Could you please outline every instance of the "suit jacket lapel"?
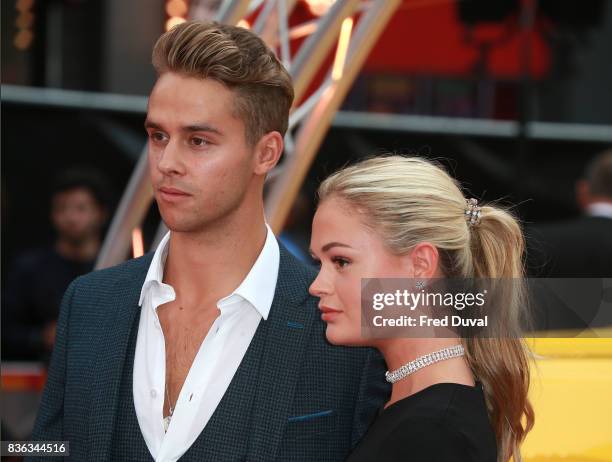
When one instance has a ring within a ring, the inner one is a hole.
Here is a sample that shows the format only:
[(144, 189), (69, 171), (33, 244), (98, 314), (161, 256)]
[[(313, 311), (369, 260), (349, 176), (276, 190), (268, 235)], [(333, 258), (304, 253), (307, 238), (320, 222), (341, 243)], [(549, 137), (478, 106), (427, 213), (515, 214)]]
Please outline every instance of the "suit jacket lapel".
[(268, 333), (260, 367), (257, 385), (255, 391), (247, 460), (275, 460), (277, 451), (289, 417), (290, 407), (294, 399), (294, 394), (301, 367), (301, 360), (316, 312), (304, 306), (311, 280), (303, 267), (280, 243), (281, 255), (278, 280), (275, 294), (267, 323)]
[[(266, 321), (261, 321), (245, 355), (224, 396), (201, 434), (184, 456), (185, 460), (221, 460), (232, 451), (241, 455), (243, 449), (247, 451), (246, 460), (273, 460), (282, 436), (287, 419), (300, 366), (300, 358), (312, 323), (314, 312), (300, 308), (307, 296), (308, 282), (305, 269), (288, 252), (279, 242), (281, 254), (278, 280), (269, 316)], [(248, 442), (243, 441), (248, 434)], [(231, 440), (231, 450), (227, 444)]]
[(105, 305), (109, 312), (99, 338), (96, 344), (98, 349), (95, 353), (96, 357), (94, 370), (96, 374), (91, 393), (92, 400), (89, 421), (89, 460), (110, 460), (110, 452), (118, 401), (123, 368), (125, 364), (130, 335), (137, 335), (132, 329), (137, 329), (136, 321), (139, 317), (140, 311), (138, 304), (140, 293), (151, 258), (146, 256), (135, 275), (133, 271), (117, 281), (113, 291)]

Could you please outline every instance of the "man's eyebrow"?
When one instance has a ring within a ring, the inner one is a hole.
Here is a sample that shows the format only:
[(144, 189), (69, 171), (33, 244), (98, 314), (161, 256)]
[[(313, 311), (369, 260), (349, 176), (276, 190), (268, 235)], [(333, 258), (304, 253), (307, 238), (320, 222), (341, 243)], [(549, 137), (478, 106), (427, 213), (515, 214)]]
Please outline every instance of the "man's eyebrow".
[(196, 125), (192, 125), (186, 126), (181, 128), (182, 131), (189, 132), (194, 132), (201, 131), (214, 133), (219, 135), (223, 135), (223, 133), (218, 129), (208, 124), (194, 124)]
[[(180, 130), (188, 133), (201, 131), (206, 132), (214, 133), (218, 135), (223, 135), (223, 133), (215, 127), (208, 124), (196, 124), (194, 125), (189, 125), (181, 128)], [(156, 129), (161, 130), (162, 128), (160, 124), (148, 119), (144, 123), (145, 128)]]
[[(352, 248), (351, 246), (338, 242), (331, 242), (326, 244), (321, 248), (322, 252), (326, 252), (332, 248), (337, 247)], [(314, 251), (311, 249), (309, 249), (310, 254), (314, 257)]]
[(147, 119), (146, 119), (144, 123), (144, 127), (147, 128), (160, 129), (161, 127), (159, 124), (151, 120)]

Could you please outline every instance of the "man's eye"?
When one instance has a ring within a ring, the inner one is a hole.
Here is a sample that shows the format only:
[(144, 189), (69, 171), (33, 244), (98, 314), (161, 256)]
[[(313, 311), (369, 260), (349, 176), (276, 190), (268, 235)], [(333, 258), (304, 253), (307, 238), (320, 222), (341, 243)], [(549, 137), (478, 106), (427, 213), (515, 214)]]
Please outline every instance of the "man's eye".
[(205, 146), (209, 144), (207, 140), (203, 138), (198, 137), (194, 137), (191, 139), (191, 143), (195, 146)]
[(165, 137), (166, 136), (162, 133), (160, 132), (152, 132), (150, 135), (150, 137), (153, 141), (160, 142), (164, 141)]

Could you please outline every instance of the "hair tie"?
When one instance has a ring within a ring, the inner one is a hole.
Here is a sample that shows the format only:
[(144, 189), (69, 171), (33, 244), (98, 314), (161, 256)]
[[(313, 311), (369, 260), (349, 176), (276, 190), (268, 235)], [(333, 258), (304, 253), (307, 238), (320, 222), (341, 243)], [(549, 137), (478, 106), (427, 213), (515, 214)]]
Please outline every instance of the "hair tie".
[(481, 221), (481, 217), (482, 213), (481, 208), (478, 204), (478, 200), (474, 198), (466, 199), (467, 207), (465, 211), (465, 216), (468, 226), (471, 227), (479, 225)]

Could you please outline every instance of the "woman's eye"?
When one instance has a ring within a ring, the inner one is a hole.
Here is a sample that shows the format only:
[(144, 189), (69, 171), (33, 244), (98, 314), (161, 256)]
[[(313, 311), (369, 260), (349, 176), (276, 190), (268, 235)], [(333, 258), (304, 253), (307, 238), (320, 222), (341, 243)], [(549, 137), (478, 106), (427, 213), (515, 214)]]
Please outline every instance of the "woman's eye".
[(339, 257), (336, 257), (332, 259), (333, 263), (339, 268), (341, 269), (345, 267), (350, 263), (347, 259)]

